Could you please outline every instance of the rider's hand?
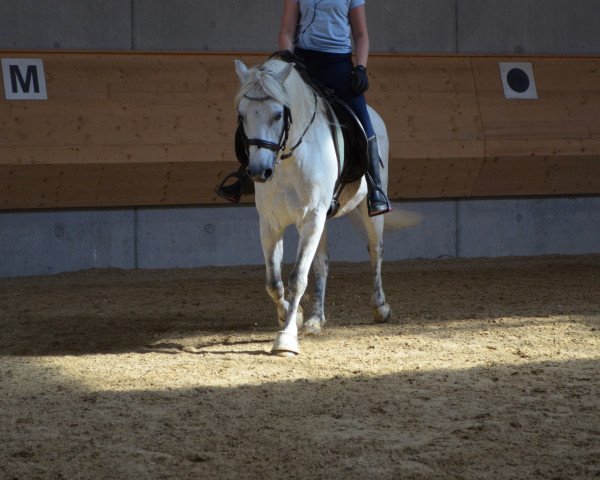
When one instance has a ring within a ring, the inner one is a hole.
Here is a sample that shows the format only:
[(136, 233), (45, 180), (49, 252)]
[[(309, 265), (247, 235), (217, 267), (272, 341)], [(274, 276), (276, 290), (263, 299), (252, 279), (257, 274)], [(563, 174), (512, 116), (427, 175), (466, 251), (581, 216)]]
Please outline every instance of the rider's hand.
[(352, 90), (356, 96), (361, 95), (365, 93), (369, 89), (369, 84), (366, 67), (362, 65), (357, 65), (353, 70), (351, 80), (351, 84)]
[(281, 50), (272, 54), (269, 58), (277, 58), (286, 62), (294, 64), (296, 69), (303, 72), (306, 68), (301, 59), (289, 50)]
[(297, 60), (293, 53), (289, 50), (283, 50), (281, 51), (276, 52), (276, 54), (280, 59), (289, 63), (293, 63)]

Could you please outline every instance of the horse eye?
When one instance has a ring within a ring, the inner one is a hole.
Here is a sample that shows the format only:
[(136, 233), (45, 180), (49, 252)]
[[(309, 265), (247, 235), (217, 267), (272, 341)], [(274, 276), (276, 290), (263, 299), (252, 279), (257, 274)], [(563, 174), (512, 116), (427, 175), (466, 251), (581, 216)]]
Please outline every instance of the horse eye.
[(283, 113), (282, 112), (278, 112), (274, 115), (273, 120), (274, 121), (278, 121), (282, 119), (283, 115)]

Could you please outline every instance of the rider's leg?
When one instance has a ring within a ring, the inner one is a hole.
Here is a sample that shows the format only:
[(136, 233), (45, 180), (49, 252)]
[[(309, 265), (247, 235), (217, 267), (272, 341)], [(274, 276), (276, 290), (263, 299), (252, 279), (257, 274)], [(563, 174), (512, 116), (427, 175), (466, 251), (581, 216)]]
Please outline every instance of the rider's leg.
[(368, 171), (366, 175), (368, 190), (368, 208), (370, 217), (386, 213), (391, 210), (391, 206), (381, 182), (380, 168), (383, 167), (379, 153), (376, 135), (371, 121), (366, 102), (365, 97), (363, 95), (351, 97), (345, 100), (355, 113), (363, 126), (368, 140), (368, 154), (369, 160)]
[(381, 161), (378, 148), (377, 137), (374, 135), (368, 139), (369, 165), (369, 169), (366, 177), (368, 188), (368, 210), (369, 216), (374, 216), (386, 213), (391, 210), (391, 206), (386, 194), (382, 186), (380, 171), (380, 165)]
[[(223, 198), (233, 203), (238, 203), (243, 195), (249, 195), (254, 193), (254, 183), (247, 174), (246, 170), (248, 163), (247, 153), (243, 144), (243, 134), (242, 127), (238, 126), (235, 136), (235, 148), (236, 156), (241, 165), (237, 171), (230, 174), (224, 179), (218, 187), (216, 193)], [(235, 182), (229, 185), (224, 185), (231, 178), (236, 178)]]

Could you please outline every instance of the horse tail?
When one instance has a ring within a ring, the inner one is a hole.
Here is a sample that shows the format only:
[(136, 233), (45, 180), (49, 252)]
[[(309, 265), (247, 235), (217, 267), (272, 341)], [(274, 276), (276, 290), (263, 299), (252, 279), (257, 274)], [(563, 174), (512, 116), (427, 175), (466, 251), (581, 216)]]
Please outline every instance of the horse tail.
[(384, 219), (384, 225), (385, 229), (393, 230), (397, 230), (418, 225), (422, 221), (422, 217), (420, 214), (398, 208), (398, 204), (392, 204), (393, 210), (383, 215)]

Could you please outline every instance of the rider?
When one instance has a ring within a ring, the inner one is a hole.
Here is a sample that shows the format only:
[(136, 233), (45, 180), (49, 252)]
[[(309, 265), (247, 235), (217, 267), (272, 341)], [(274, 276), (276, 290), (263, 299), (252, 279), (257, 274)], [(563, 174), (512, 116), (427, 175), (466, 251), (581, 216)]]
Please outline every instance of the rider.
[[(367, 108), (364, 92), (368, 89), (369, 84), (366, 69), (369, 52), (369, 39), (366, 19), (365, 0), (285, 0), (284, 8), (279, 35), (279, 50), (290, 52), (294, 47), (294, 55), (300, 59), (306, 68), (308, 75), (333, 90), (338, 97), (349, 105), (361, 122), (368, 139), (369, 168), (367, 177), (369, 215), (373, 216), (386, 213), (390, 210), (390, 204), (381, 186), (380, 171), (380, 160), (376, 137)], [(246, 166), (242, 165), (235, 175), (239, 180), (228, 186), (221, 185), (217, 193), (232, 202), (237, 202), (243, 193), (252, 193), (253, 185), (245, 173)], [(352, 66), (352, 38), (354, 42), (357, 67)]]

